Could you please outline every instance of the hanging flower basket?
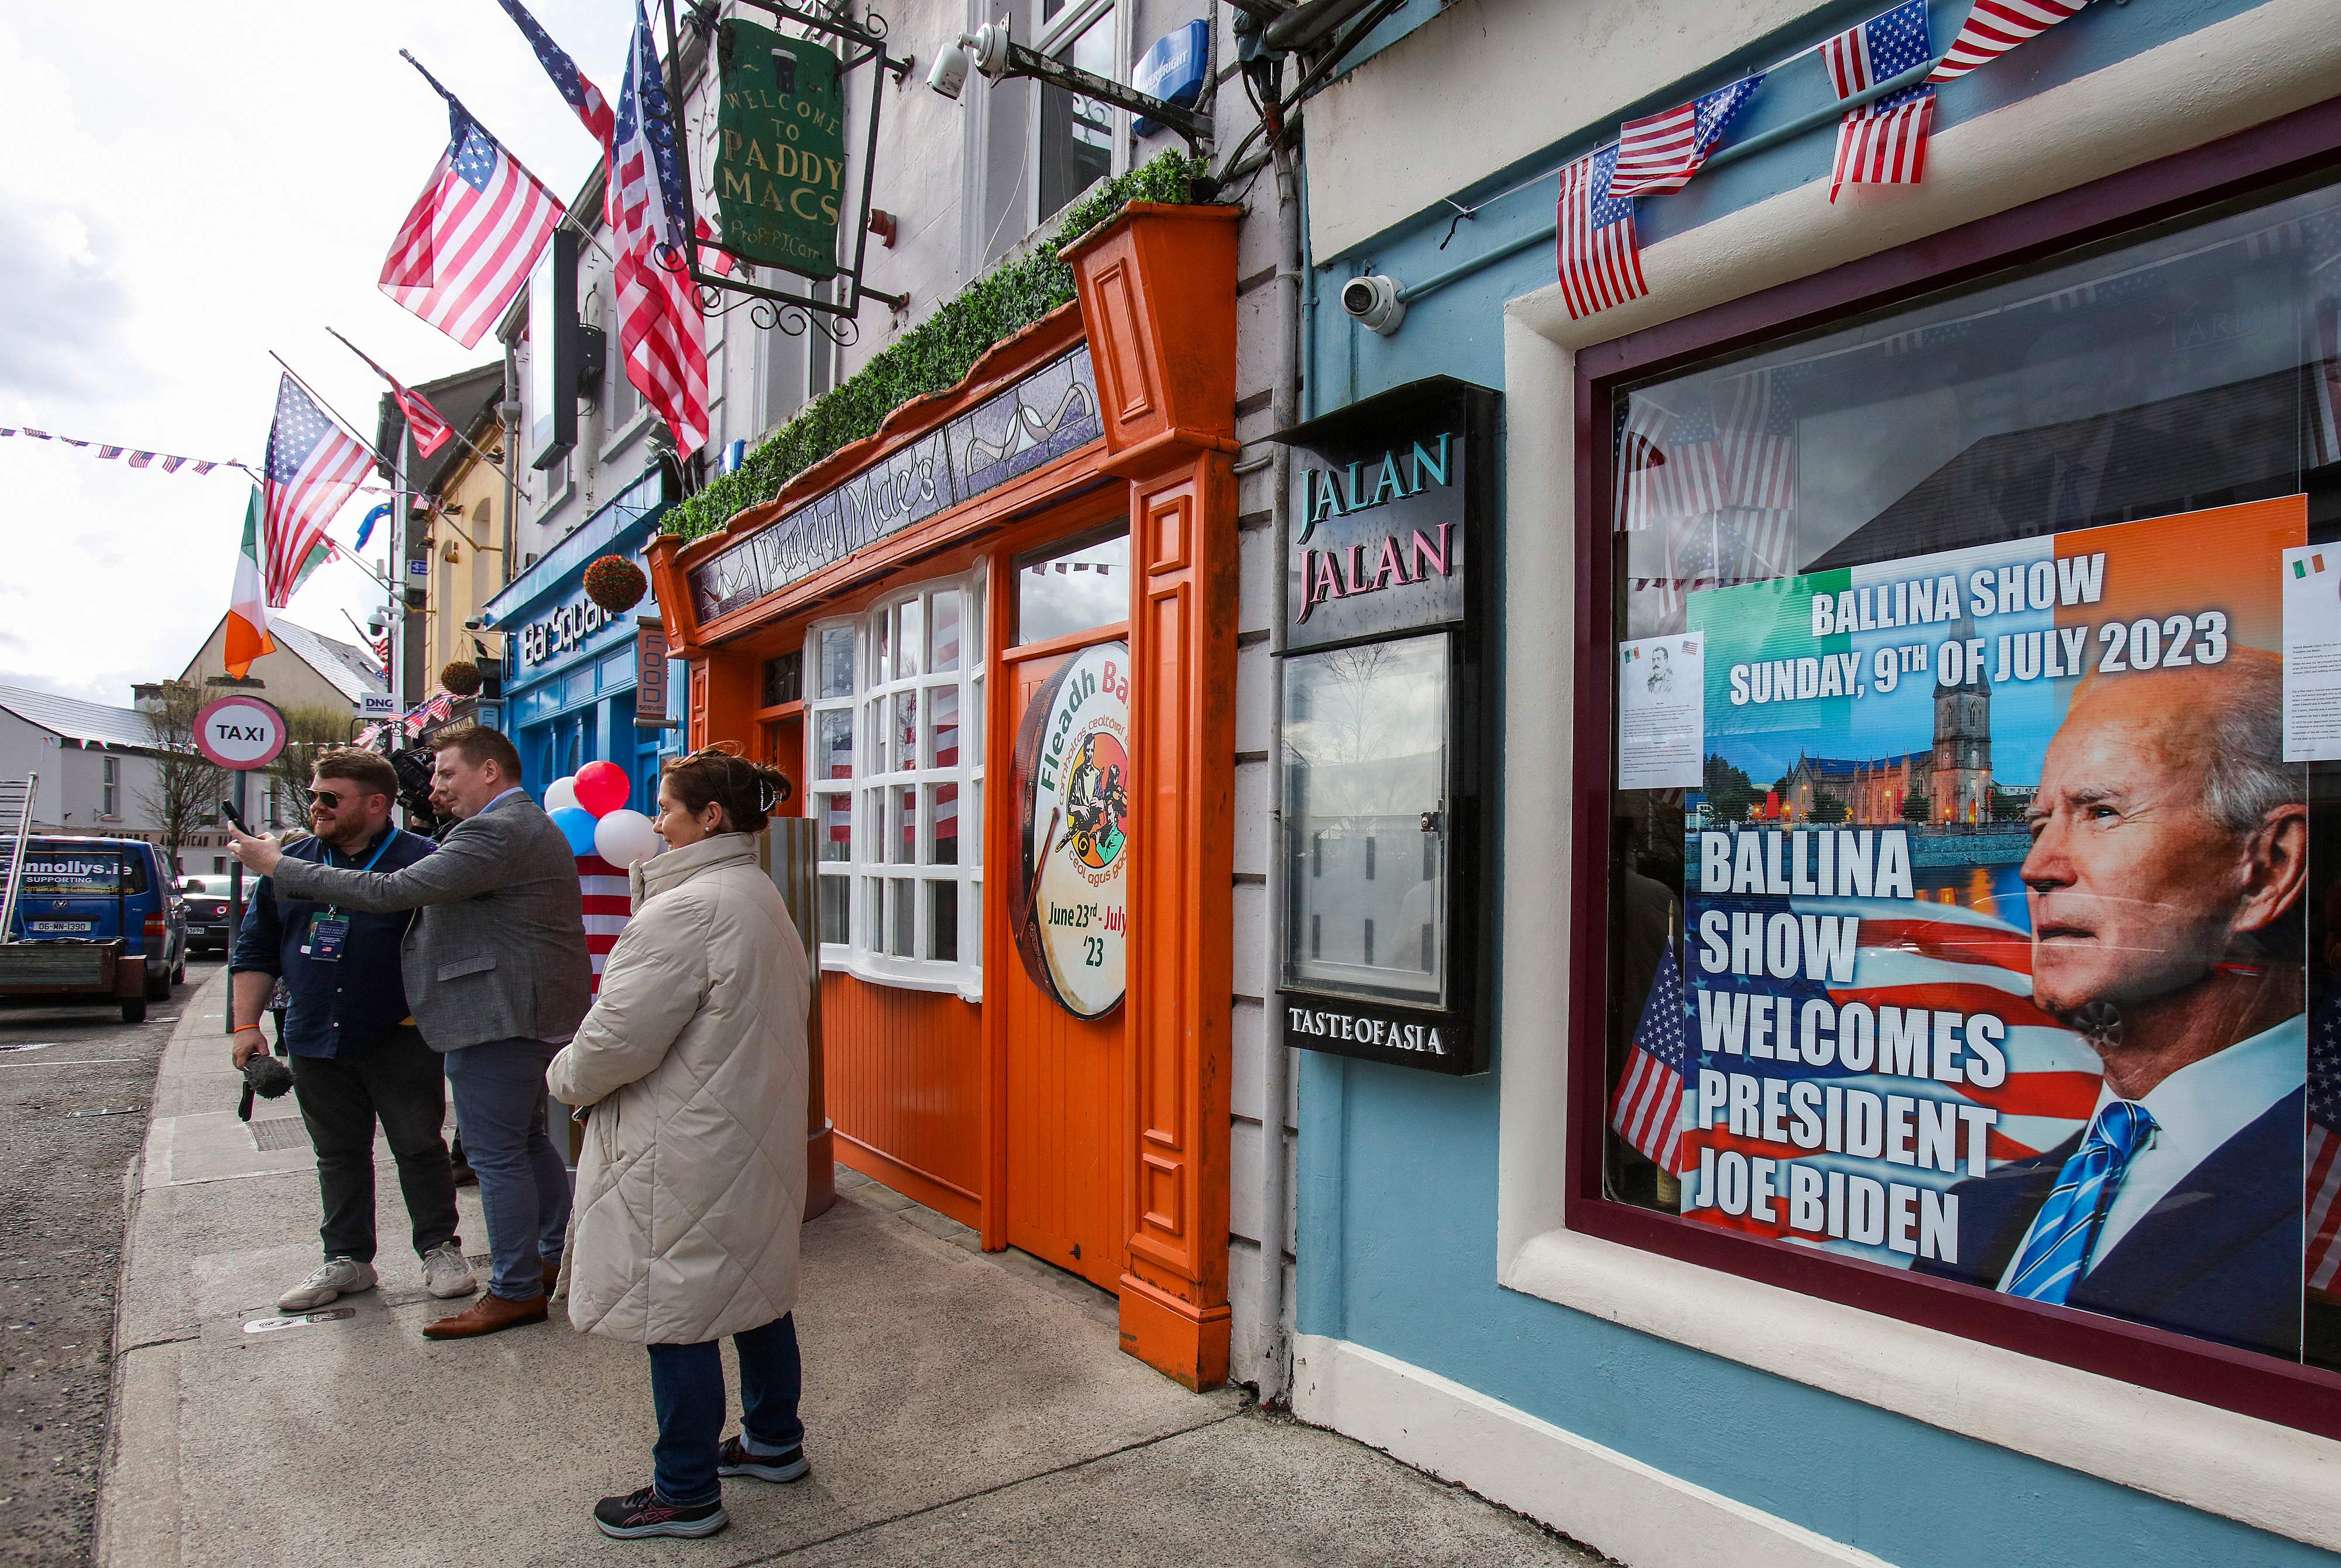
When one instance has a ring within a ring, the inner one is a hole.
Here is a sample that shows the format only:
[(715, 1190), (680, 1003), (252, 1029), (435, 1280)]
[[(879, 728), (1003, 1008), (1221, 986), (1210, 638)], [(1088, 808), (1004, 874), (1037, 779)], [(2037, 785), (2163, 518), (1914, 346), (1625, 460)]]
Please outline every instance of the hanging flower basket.
[(480, 690), (483, 683), (483, 675), (477, 665), (470, 660), (459, 660), (451, 662), (441, 670), (439, 677), (441, 685), (449, 692), (459, 697), (472, 697)]
[(583, 584), (590, 598), (604, 610), (613, 615), (629, 610), (643, 600), (648, 586), (644, 572), (632, 561), (618, 555), (605, 555), (590, 563), (583, 575)]

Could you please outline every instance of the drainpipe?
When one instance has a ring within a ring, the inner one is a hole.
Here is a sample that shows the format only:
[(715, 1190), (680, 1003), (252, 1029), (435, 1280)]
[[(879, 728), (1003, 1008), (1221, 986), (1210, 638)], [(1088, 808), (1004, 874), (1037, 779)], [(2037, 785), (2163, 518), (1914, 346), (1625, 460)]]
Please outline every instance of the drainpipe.
[[(1264, 997), (1262, 1122), (1267, 1151), (1261, 1166), (1260, 1242), (1265, 1285), (1258, 1302), (1254, 1341), (1261, 1348), (1254, 1379), (1261, 1405), (1285, 1404), (1290, 1386), (1290, 1345), (1282, 1320), (1284, 1256), (1289, 1244), (1285, 1140), (1290, 1060), (1275, 1012), (1273, 987), (1280, 965), (1280, 943), (1286, 922), (1286, 863), (1281, 792), (1283, 652), (1289, 613), (1290, 446), (1280, 442), (1273, 447), (1271, 525), (1276, 548), (1270, 650), (1270, 765), (1272, 770), (1270, 840), (1266, 878), (1271, 951), (1269, 997)], [(1277, 273), (1280, 353), (1271, 392), (1272, 420), (1279, 434), (1298, 423), (1301, 365), (1302, 235), (1294, 158), (1289, 143), (1280, 137), (1273, 148), (1280, 252)]]
[(503, 385), (497, 412), (504, 433), (504, 491), (502, 567), (504, 584), (509, 584), (518, 573), (515, 552), (517, 539), (515, 514), (518, 498), (517, 461), (520, 452), (519, 424), (522, 410), (518, 393), (515, 346), (508, 340), (504, 345)]

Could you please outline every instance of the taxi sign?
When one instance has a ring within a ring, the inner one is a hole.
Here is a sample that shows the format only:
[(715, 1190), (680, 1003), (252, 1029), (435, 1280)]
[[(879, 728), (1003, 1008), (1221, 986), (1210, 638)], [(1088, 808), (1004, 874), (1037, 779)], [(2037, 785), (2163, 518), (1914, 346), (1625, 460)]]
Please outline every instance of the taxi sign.
[(196, 716), (194, 737), (198, 751), (215, 765), (234, 770), (250, 770), (266, 767), (281, 754), (286, 741), (286, 726), (283, 714), (267, 701), (253, 696), (236, 695), (219, 699), (204, 706)]

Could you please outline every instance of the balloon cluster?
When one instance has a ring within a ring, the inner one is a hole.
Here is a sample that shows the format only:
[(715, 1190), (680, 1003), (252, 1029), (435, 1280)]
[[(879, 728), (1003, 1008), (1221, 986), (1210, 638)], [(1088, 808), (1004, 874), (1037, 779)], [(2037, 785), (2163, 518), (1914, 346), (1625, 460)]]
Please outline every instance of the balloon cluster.
[(604, 759), (585, 763), (575, 774), (557, 779), (547, 789), (544, 804), (553, 822), (562, 829), (576, 857), (595, 856), (622, 869), (657, 854), (664, 846), (650, 818), (623, 805), (632, 793), (632, 782), (624, 769)]

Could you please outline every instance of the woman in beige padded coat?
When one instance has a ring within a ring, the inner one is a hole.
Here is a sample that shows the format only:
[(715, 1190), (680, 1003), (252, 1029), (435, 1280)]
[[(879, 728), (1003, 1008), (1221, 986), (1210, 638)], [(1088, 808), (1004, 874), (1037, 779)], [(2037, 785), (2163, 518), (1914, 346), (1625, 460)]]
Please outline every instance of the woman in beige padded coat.
[[(776, 888), (759, 865), (756, 837), (789, 787), (779, 774), (721, 751), (703, 750), (668, 767), (661, 784), (657, 825), (668, 849), (631, 868), (633, 916), (611, 952), (593, 1008), (547, 1072), (553, 1096), (590, 1114), (578, 1174), (576, 1236), (570, 1253), (569, 1314), (577, 1329), (648, 1345), (658, 1428), (652, 1486), (597, 1504), (596, 1524), (613, 1538), (711, 1535), (726, 1526), (719, 1475), (792, 1482), (809, 1473), (802, 1451), (800, 1353), (792, 1314), (798, 1293), (798, 1233), (804, 1200), (809, 974), (802, 943)], [(719, 1442), (727, 1410), (718, 1340), (733, 1337), (742, 1370), (742, 1433)]]

